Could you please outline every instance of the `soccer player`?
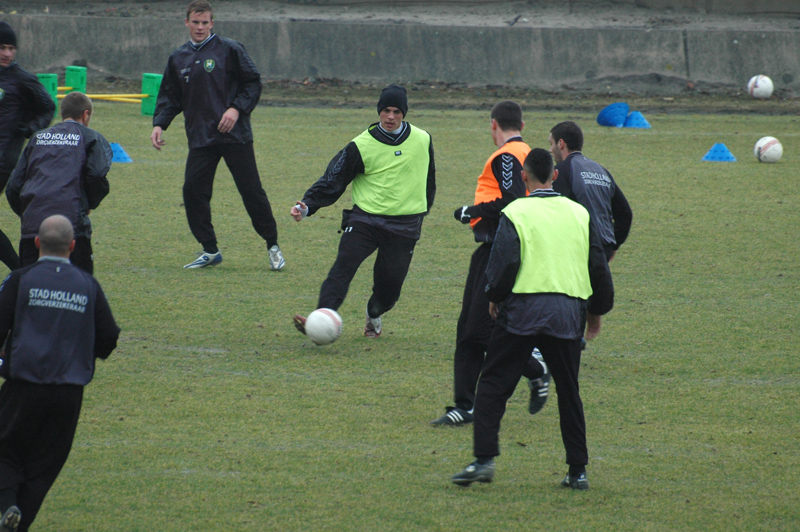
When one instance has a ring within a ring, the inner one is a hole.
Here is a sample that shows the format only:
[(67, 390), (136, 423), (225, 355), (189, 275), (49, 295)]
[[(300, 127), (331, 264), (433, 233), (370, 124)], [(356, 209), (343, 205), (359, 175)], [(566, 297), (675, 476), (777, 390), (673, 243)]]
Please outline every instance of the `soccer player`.
[[(588, 158), (581, 153), (584, 141), (582, 130), (575, 122), (566, 121), (553, 126), (549, 136), (550, 150), (555, 161), (559, 177), (553, 186), (555, 191), (582, 204), (589, 212), (602, 240), (605, 253), (608, 260), (612, 260), (616, 252), (626, 239), (630, 231), (632, 220), (632, 211), (626, 198), (608, 170), (596, 162)], [(598, 335), (601, 327), (601, 317), (590, 313), (586, 316), (587, 324), (585, 339), (590, 340)]]
[[(432, 207), (436, 189), (433, 145), (429, 133), (404, 121), (408, 110), (406, 88), (391, 84), (381, 92), (377, 107), (379, 120), (345, 146), (330, 162), (325, 172), (289, 212), (298, 223), (324, 207), (334, 204), (352, 182), (353, 209), (344, 211), (338, 255), (321, 288), (317, 307), (337, 310), (344, 301), (350, 284), (362, 262), (374, 252), (378, 252), (373, 271), (373, 290), (366, 308), (365, 337), (378, 338), (382, 331), (382, 315), (393, 308), (398, 299), (409, 268), (416, 243), (420, 237), (423, 219)], [(294, 315), (295, 326), (304, 334), (305, 316)]]
[(97, 208), (109, 192), (110, 187), (106, 176), (111, 167), (112, 151), (110, 144), (101, 134), (88, 127), (93, 111), (92, 101), (84, 93), (72, 92), (63, 97), (61, 108), (62, 122), (35, 134), (28, 144), (8, 184), (6, 195), (13, 211), (21, 217), (21, 236), (19, 252), (21, 265), (26, 266), (36, 262), (39, 252), (35, 245), (35, 238), (42, 220), (53, 214), (63, 214), (73, 223), (76, 244), (70, 258), (73, 263), (89, 273), (93, 273), (94, 260), (91, 242), (92, 228), (89, 212)]
[(261, 92), (260, 74), (241, 43), (212, 33), (214, 23), (211, 3), (204, 0), (194, 0), (187, 5), (185, 24), (191, 39), (173, 52), (169, 58), (157, 99), (150, 140), (154, 148), (160, 150), (166, 144), (163, 133), (179, 113), (184, 112), (189, 148), (185, 170), (183, 193), (187, 219), (191, 232), (203, 249), (196, 260), (185, 265), (188, 270), (217, 265), (223, 261), (212, 222), (210, 204), (216, 170), (220, 160), (225, 159), (255, 230), (266, 242), (270, 269), (280, 272), (286, 265), (278, 243), (277, 225), (267, 196), (263, 188), (255, 161), (250, 115), (258, 103)]
[(70, 453), (81, 409), (84, 388), (93, 379), (96, 358), (106, 359), (115, 348), (120, 332), (101, 287), (93, 277), (70, 263), (68, 258), (75, 245), (71, 223), (65, 216), (55, 215), (43, 220), (35, 240), (41, 256), (33, 265), (13, 271), (0, 285), (0, 338), (6, 342), (0, 361), (0, 374), (5, 380), (0, 390), (0, 514), (0, 530), (28, 530)]
[[(458, 207), (454, 213), (456, 220), (471, 227), (475, 241), (480, 244), (472, 255), (462, 301), (462, 308), (457, 327), (456, 346), (454, 356), (454, 396), (455, 406), (447, 407), (445, 414), (430, 423), (435, 426), (457, 426), (472, 422), (475, 391), (494, 322), (488, 313), (489, 301), (485, 294), (486, 278), (486, 267), (502, 209), (514, 200), (527, 194), (521, 175), (522, 165), (531, 148), (523, 141), (521, 134), (524, 125), (521, 106), (514, 101), (501, 101), (493, 107), (491, 113), (490, 132), (497, 150), (488, 158), (478, 179), (474, 205)], [(549, 372), (529, 382), (532, 392), (529, 410), (533, 414), (543, 408), (548, 396)], [(539, 363), (535, 358), (531, 363), (534, 369), (530, 374), (540, 374)]]
[[(55, 111), (55, 103), (35, 75), (31, 74), (20, 67), (16, 61), (17, 41), (15, 32), (8, 23), (0, 21), (0, 115), (2, 122), (0, 129), (0, 193), (5, 187), (18, 160), (26, 138), (36, 131), (47, 127), (52, 119)], [(7, 236), (0, 230), (0, 259), (10, 270), (19, 267), (19, 257)]]
[(487, 296), (491, 302), (490, 313), (496, 320), (478, 384), (474, 412), (474, 461), (450, 480), (456, 484), (466, 486), (473, 482), (491, 482), (495, 473), (494, 458), (499, 455), (499, 432), (507, 401), (511, 397), (535, 347), (539, 349), (556, 385), (561, 432), (569, 469), (562, 485), (575, 489), (589, 489), (585, 466), (588, 462), (584, 414), (578, 383), (581, 354), (581, 318), (588, 299), (589, 311), (597, 315), (607, 313), (613, 307), (613, 284), (600, 241), (585, 207), (554, 192), (552, 185), (556, 175), (551, 154), (542, 149), (534, 149), (526, 156), (522, 176), (531, 195), (515, 200), (503, 210), (487, 267)]

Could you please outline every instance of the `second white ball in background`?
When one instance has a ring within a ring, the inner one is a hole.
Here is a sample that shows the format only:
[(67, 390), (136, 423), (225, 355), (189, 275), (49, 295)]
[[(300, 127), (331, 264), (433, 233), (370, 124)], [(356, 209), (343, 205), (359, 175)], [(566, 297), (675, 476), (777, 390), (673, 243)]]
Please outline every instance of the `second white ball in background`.
[(748, 92), (752, 97), (760, 99), (767, 99), (772, 95), (774, 88), (772, 80), (767, 75), (758, 75), (752, 77), (747, 84), (747, 88)]

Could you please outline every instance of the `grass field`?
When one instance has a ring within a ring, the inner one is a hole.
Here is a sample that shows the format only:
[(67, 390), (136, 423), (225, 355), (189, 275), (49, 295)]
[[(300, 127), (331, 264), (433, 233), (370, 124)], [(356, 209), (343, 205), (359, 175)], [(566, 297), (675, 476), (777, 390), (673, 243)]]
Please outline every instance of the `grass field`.
[[(322, 172), (333, 154), (377, 117), (372, 109), (259, 107), (253, 117), (259, 168), (276, 215), (287, 268), (270, 273), (263, 241), (253, 231), (226, 168), (220, 165), (212, 208), (224, 261), (217, 269), (183, 271), (198, 248), (187, 228), (180, 195), (186, 146), (180, 118), (166, 133), (167, 145), (160, 154), (149, 146), (150, 122), (134, 105), (98, 103), (92, 125), (127, 151), (135, 163), (115, 165), (109, 175), (113, 191), (93, 215), (96, 269), (123, 332), (118, 350), (99, 369), (87, 392), (73, 452), (37, 519), (36, 529), (62, 531), (307, 531), (602, 530), (606, 531), (797, 530), (800, 514), (795, 482), (800, 465), (800, 364), (797, 342), (800, 236), (800, 136), (797, 116), (653, 114), (642, 108), (652, 130), (606, 129), (595, 124), (596, 112), (528, 112), (523, 136), (533, 146), (546, 147), (549, 127), (569, 118), (584, 126), (586, 154), (610, 168), (635, 211), (632, 234), (611, 265), (617, 290), (616, 307), (605, 319), (602, 335), (585, 351), (581, 376), (588, 430), (590, 491), (579, 493), (558, 486), (566, 470), (554, 399), (535, 418), (527, 415), (527, 387), (521, 384), (504, 418), (496, 482), (464, 489), (450, 484), (449, 477), (471, 461), (472, 429), (434, 429), (427, 424), (452, 401), (452, 353), (461, 293), (473, 244), (469, 230), (452, 219), (453, 208), (472, 201), (477, 176), (492, 148), (487, 111), (418, 110), (412, 98), (409, 120), (433, 134), (439, 189), (398, 306), (384, 317), (384, 333), (378, 341), (363, 338), (363, 313), (371, 286), (371, 260), (362, 267), (341, 310), (346, 329), (337, 344), (317, 348), (292, 328), (291, 315), (313, 309), (320, 285), (335, 257), (341, 208), (350, 207), (349, 197), (296, 225), (287, 211)], [(776, 165), (759, 164), (752, 155), (753, 143), (766, 134), (782, 140), (785, 157)], [(704, 154), (720, 141), (739, 159), (736, 163), (700, 162)], [(7, 207), (0, 211), (1, 226), (14, 238), (19, 224)]]

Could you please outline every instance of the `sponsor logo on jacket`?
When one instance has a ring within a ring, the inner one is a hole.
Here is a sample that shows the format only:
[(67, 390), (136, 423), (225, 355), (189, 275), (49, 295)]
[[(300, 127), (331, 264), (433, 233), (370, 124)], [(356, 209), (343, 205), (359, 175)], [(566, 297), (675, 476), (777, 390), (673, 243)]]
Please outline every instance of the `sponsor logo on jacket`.
[(63, 309), (84, 313), (89, 299), (87, 295), (74, 293), (61, 290), (53, 290), (37, 288), (31, 288), (29, 291), (29, 297), (28, 306), (49, 307)]
[(611, 188), (611, 182), (610, 178), (606, 175), (601, 173), (596, 172), (582, 171), (580, 174), (582, 178), (587, 185), (602, 186), (602, 187)]
[(82, 135), (74, 133), (56, 133), (45, 131), (36, 134), (36, 145), (61, 145), (78, 146)]

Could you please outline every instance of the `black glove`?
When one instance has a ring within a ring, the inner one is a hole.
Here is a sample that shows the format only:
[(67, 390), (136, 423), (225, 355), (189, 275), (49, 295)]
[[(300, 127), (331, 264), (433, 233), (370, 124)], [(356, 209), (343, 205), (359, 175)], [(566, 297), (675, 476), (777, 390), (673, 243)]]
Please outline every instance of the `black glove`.
[(454, 212), (454, 216), (456, 220), (464, 224), (470, 223), (471, 219), (471, 215), (467, 212), (470, 206), (466, 206), (458, 207)]

